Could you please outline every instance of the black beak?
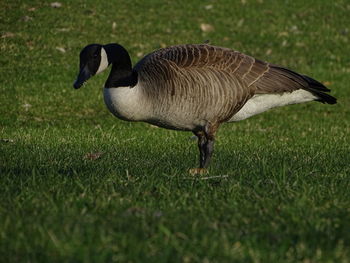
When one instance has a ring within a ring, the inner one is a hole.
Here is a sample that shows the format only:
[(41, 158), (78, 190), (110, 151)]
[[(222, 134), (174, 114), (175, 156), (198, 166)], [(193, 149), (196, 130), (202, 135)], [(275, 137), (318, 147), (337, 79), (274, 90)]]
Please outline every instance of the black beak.
[(87, 66), (86, 66), (81, 69), (77, 78), (73, 85), (73, 86), (75, 89), (79, 89), (92, 75), (89, 70)]

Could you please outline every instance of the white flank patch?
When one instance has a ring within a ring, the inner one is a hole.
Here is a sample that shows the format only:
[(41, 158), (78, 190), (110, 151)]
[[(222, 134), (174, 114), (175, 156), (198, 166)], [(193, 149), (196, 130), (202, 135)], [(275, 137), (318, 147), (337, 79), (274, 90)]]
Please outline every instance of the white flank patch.
[(101, 59), (99, 67), (96, 73), (97, 74), (98, 74), (105, 70), (108, 66), (108, 60), (106, 52), (104, 48), (102, 46), (101, 51)]
[(263, 112), (275, 107), (285, 106), (285, 105), (301, 103), (315, 100), (317, 97), (311, 93), (305, 90), (300, 89), (293, 92), (289, 93), (288, 92), (280, 94), (259, 94), (255, 95), (250, 99), (246, 103), (241, 110), (232, 117), (228, 122), (243, 120), (255, 115)]

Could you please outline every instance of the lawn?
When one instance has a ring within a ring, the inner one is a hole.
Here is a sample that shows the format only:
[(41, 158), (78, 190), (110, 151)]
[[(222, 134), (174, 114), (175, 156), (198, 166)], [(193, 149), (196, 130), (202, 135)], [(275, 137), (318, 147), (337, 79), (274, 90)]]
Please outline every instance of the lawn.
[[(271, 0), (163, 1), (158, 0), (142, 1), (63, 1), (53, 4), (49, 1), (13, 0), (0, 3), (0, 229), (0, 262), (309, 262), (350, 262), (350, 58), (349, 54), (350, 26), (350, 3), (345, 0), (330, 1), (316, 0), (275, 1)], [(108, 112), (102, 99), (102, 88), (108, 72), (91, 79), (81, 90), (74, 90), (72, 85), (78, 71), (79, 52), (86, 44), (119, 42), (129, 50), (134, 64), (144, 55), (160, 47), (186, 43), (202, 43), (206, 40), (215, 45), (229, 47), (269, 62), (283, 65), (321, 81), (329, 87), (338, 99), (337, 105), (324, 105), (316, 102), (275, 109), (241, 122), (223, 125), (219, 131), (212, 165), (208, 176), (191, 176), (186, 170), (197, 166), (197, 146), (190, 133), (162, 129), (143, 123), (129, 123), (117, 119)]]

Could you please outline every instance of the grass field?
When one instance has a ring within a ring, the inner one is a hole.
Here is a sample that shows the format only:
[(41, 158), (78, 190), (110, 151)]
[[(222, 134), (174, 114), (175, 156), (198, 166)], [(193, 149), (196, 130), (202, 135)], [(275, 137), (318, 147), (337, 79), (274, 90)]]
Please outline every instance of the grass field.
[[(306, 262), (350, 262), (350, 88), (350, 58), (349, 53), (350, 21), (350, 5), (348, 1), (297, 0), (185, 1), (62, 1), (60, 7), (52, 7), (50, 1), (0, 1), (0, 114), (0, 262)], [(128, 123), (114, 118), (105, 107), (102, 96), (102, 88), (108, 72), (95, 77), (81, 90), (73, 90), (72, 85), (78, 70), (78, 54), (85, 44), (118, 42), (129, 50), (134, 63), (144, 55), (159, 47), (185, 43), (201, 43), (208, 39), (212, 44), (233, 48), (267, 61), (285, 66), (324, 82), (339, 100), (334, 106), (311, 103), (275, 109), (239, 123), (223, 125), (219, 132), (209, 179), (190, 176), (186, 170), (197, 165), (197, 146), (190, 133), (161, 129), (142, 123)], [(209, 30), (201, 30), (201, 24), (210, 24)]]

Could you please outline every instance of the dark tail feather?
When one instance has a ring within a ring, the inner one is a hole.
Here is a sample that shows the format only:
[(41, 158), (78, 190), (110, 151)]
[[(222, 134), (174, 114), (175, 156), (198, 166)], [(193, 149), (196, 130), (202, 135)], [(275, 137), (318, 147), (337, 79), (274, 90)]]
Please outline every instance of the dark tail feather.
[(334, 97), (324, 92), (330, 92), (330, 90), (321, 83), (307, 76), (303, 75), (302, 74), (303, 79), (307, 82), (308, 85), (309, 86), (304, 89), (309, 91), (318, 97), (319, 98), (315, 100), (324, 103), (331, 104), (335, 104), (337, 101), (338, 100)]
[(286, 68), (274, 65), (272, 65), (272, 67), (278, 70), (286, 77), (294, 81), (300, 85), (303, 89), (308, 91), (318, 97), (316, 100), (317, 101), (324, 103), (330, 104), (334, 104), (338, 101), (337, 100), (336, 98), (326, 93), (326, 92), (330, 92), (330, 89), (329, 89), (321, 83), (314, 79), (305, 75), (300, 74)]
[(316, 89), (310, 87), (310, 88), (306, 89), (318, 97), (319, 98), (315, 100), (324, 103), (331, 104), (335, 104), (337, 103), (337, 99), (334, 97), (328, 94)]

